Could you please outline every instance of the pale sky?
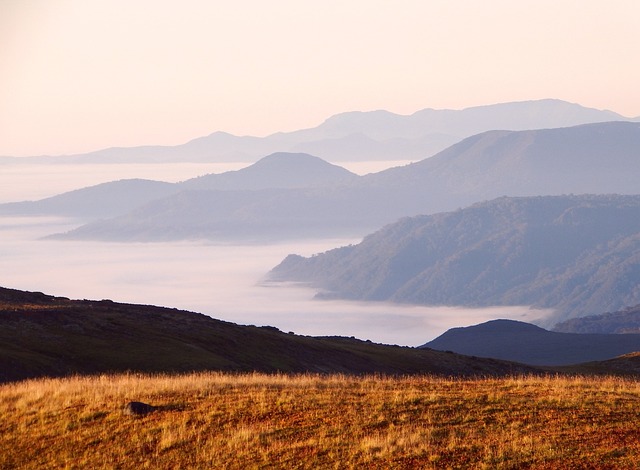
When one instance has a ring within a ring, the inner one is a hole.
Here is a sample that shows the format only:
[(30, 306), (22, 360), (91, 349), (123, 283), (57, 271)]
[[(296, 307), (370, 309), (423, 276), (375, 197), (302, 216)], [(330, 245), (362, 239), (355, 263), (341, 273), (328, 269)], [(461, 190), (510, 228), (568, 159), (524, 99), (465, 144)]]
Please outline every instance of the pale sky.
[(220, 130), (239, 135), (263, 135), (315, 126), (334, 113), (383, 109), (408, 115), (422, 108), (462, 109), (469, 106), (554, 97), (600, 109), (609, 109), (629, 117), (640, 116), (640, 0), (233, 0), (0, 0), (0, 155), (74, 154), (108, 147), (153, 144), (173, 145)]

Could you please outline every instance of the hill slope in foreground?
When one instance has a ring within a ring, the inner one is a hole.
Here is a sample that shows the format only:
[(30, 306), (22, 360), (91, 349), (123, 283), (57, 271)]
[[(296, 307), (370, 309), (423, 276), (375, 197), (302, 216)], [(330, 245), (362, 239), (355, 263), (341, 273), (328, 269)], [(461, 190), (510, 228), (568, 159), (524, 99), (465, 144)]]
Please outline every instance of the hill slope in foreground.
[[(609, 378), (520, 377), (493, 379), (453, 379), (418, 376), (413, 377), (284, 375), (202, 373), (182, 376), (155, 376), (123, 375), (27, 381), (0, 386), (0, 468), (225, 468), (234, 469), (257, 468), (521, 468), (552, 469), (599, 468), (636, 468), (640, 457), (640, 432), (637, 425), (640, 382)], [(132, 399), (154, 404), (157, 410), (143, 417), (122, 416), (123, 405)]]
[(497, 360), (473, 358), (429, 350), (376, 344), (351, 338), (330, 337), (316, 338), (283, 333), (272, 327), (242, 326), (217, 320), (201, 314), (160, 307), (117, 303), (110, 301), (73, 300), (36, 293), (0, 288), (0, 382), (34, 377), (126, 371), (157, 372), (183, 372), (209, 370), (228, 371), (347, 373), (351, 374), (372, 373), (397, 374), (425, 373), (444, 375), (500, 375), (535, 372), (536, 368)]

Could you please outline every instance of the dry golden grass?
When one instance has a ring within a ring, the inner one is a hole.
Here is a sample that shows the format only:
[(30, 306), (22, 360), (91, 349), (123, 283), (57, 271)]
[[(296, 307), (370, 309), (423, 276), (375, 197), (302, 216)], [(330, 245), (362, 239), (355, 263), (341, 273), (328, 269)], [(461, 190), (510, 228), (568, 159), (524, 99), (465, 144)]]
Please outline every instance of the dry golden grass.
[[(640, 457), (640, 382), (616, 378), (517, 377), (504, 379), (459, 380), (430, 377), (374, 377), (202, 373), (178, 376), (123, 375), (28, 381), (0, 386), (0, 468), (447, 468), (638, 468)], [(145, 401), (161, 409), (144, 417), (125, 416), (120, 409), (130, 400)]]

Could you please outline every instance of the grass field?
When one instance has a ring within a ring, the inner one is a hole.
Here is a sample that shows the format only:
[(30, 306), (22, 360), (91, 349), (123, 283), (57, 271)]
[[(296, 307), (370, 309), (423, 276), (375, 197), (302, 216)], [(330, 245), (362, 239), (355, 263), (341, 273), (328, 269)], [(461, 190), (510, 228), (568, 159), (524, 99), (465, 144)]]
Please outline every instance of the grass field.
[[(425, 376), (412, 377), (287, 375), (200, 373), (187, 375), (123, 375), (34, 380), (0, 385), (0, 468), (438, 468), (638, 468), (640, 460), (640, 382), (617, 378), (518, 377), (498, 379), (448, 379)], [(130, 400), (144, 401), (160, 408), (145, 417), (126, 416), (121, 409)]]

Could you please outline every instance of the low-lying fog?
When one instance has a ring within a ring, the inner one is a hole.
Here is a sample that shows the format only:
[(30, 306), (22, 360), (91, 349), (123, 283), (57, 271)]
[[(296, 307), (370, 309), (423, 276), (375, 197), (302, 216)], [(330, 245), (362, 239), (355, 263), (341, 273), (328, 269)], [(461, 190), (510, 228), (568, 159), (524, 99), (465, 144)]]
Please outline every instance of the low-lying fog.
[[(0, 218), (0, 257), (2, 261), (1, 286), (81, 299), (110, 299), (121, 302), (153, 304), (201, 312), (216, 318), (241, 324), (272, 325), (286, 332), (292, 331), (298, 334), (352, 336), (377, 342), (414, 346), (427, 342), (451, 327), (470, 325), (497, 318), (508, 318), (532, 321), (544, 317), (546, 312), (531, 310), (526, 307), (503, 307), (476, 309), (449, 307), (423, 307), (377, 303), (313, 300), (314, 290), (298, 286), (263, 282), (265, 274), (289, 253), (309, 255), (345, 244), (359, 242), (352, 239), (307, 241), (259, 246), (224, 245), (202, 242), (186, 242), (135, 244), (89, 242), (71, 242), (38, 240), (41, 236), (70, 229), (69, 221), (49, 218)], [(10, 200), (22, 200), (18, 195)], [(77, 183), (76, 188), (87, 185)]]

